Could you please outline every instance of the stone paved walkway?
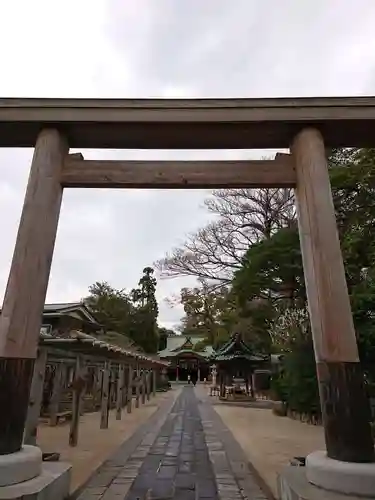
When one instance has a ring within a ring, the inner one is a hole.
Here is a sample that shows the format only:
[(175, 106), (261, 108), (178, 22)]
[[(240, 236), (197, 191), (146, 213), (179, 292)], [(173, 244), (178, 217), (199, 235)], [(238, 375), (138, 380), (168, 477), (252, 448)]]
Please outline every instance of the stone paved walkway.
[(260, 488), (245, 459), (240, 447), (214, 410), (204, 392), (188, 386), (181, 389), (175, 400), (167, 401), (151, 418), (143, 429), (121, 446), (116, 454), (97, 471), (80, 495), (78, 500), (142, 500), (159, 499), (188, 500), (262, 500), (267, 498)]

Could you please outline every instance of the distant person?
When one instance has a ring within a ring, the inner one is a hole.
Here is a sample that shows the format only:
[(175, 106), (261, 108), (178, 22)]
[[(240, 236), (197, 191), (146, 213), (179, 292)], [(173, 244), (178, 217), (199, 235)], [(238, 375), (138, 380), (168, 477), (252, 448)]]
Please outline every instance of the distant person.
[(190, 386), (191, 380), (191, 375), (189, 374), (187, 378), (188, 383)]
[(195, 387), (197, 380), (197, 378), (195, 374), (194, 374), (192, 378), (193, 387), (194, 385)]

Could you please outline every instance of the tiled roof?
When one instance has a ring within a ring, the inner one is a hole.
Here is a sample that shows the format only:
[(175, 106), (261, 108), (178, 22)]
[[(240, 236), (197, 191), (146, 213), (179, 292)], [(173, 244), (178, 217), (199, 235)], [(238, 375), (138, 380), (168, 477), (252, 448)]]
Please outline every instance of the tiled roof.
[(45, 304), (43, 312), (43, 316), (45, 317), (57, 315), (62, 315), (76, 312), (77, 310), (81, 312), (87, 319), (91, 323), (99, 325), (95, 317), (95, 313), (94, 313), (82, 302), (74, 302), (70, 303), (63, 303)]
[(83, 303), (81, 302), (73, 302), (71, 303), (55, 303), (45, 304), (44, 309), (45, 312), (60, 311), (65, 309), (69, 309), (78, 307), (83, 306), (85, 307)]
[(98, 348), (111, 353), (116, 353), (121, 356), (132, 357), (141, 361), (146, 361), (164, 365), (168, 364), (157, 356), (145, 354), (130, 348), (125, 348), (108, 343), (93, 336), (76, 330), (56, 335), (41, 332), (40, 337), (40, 344), (52, 347), (65, 347), (67, 350), (70, 347), (79, 345), (86, 346), (88, 351), (93, 348)]
[(266, 361), (268, 357), (265, 357), (257, 355), (253, 355), (241, 353), (242, 354), (218, 354), (214, 356), (214, 360), (217, 361), (230, 361), (236, 359), (244, 359), (249, 361), (258, 362)]
[[(161, 358), (174, 357), (187, 352), (196, 354), (202, 357), (208, 358), (211, 357), (214, 352), (212, 346), (206, 346), (201, 350), (195, 352), (194, 346), (203, 339), (201, 336), (195, 336), (175, 335), (167, 338), (167, 345), (165, 349), (159, 352), (159, 355)], [(183, 349), (184, 344), (189, 344), (191, 343), (193, 347), (192, 349)]]
[(269, 359), (269, 356), (255, 353), (253, 351), (243, 340), (241, 334), (235, 333), (237, 334), (232, 335), (228, 342), (224, 345), (215, 353), (214, 358), (217, 361), (229, 361), (235, 359), (245, 359), (249, 361), (265, 361)]

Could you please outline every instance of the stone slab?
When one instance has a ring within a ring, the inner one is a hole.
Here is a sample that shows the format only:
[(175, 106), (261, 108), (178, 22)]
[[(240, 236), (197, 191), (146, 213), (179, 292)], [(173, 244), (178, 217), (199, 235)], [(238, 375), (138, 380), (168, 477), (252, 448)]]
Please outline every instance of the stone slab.
[(273, 497), (271, 494), (259, 480), (254, 471), (248, 462), (241, 447), (220, 417), (215, 411), (207, 394), (199, 391), (200, 402), (199, 408), (210, 459), (213, 467), (218, 493), (219, 500), (240, 500), (244, 499), (259, 500), (267, 500)]
[[(91, 476), (86, 483), (76, 490), (71, 496), (70, 500), (109, 500), (109, 498), (123, 500), (131, 485), (140, 473), (141, 466), (144, 465), (146, 472), (160, 464), (164, 453), (164, 446), (160, 451), (160, 455), (149, 453), (155, 447), (155, 441), (163, 424), (180, 393), (180, 390), (170, 393), (151, 417), (138, 428), (135, 433), (120, 446), (111, 457), (102, 464)], [(148, 454), (143, 458), (137, 456), (144, 455), (147, 450)], [(99, 494), (100, 489), (104, 490)]]
[(362, 496), (375, 496), (375, 463), (350, 463), (332, 459), (328, 457), (326, 450), (316, 451), (308, 455), (306, 459), (306, 475), (309, 482), (318, 487), (328, 490), (343, 493), (347, 495), (353, 494)]
[(278, 478), (278, 495), (281, 500), (369, 500), (375, 498), (375, 494), (371, 497), (363, 497), (342, 494), (324, 490), (315, 486), (308, 482), (306, 475), (306, 467), (287, 466), (281, 473)]
[(24, 445), (20, 450), (14, 453), (4, 455), (0, 455), (0, 487), (8, 486), (30, 480), (40, 475), (42, 468), (42, 452), (38, 447), (29, 445)]
[(41, 474), (33, 479), (9, 486), (0, 487), (0, 500), (64, 500), (68, 498), (69, 494), (69, 489), (71, 477), (71, 465), (64, 462), (43, 462), (42, 467)]
[(142, 437), (135, 439), (130, 449), (128, 445), (124, 447), (103, 466), (93, 477), (81, 493), (77, 500), (141, 500), (145, 499), (196, 500), (266, 500), (266, 496), (259, 486), (241, 453), (241, 449), (210, 404), (198, 398), (193, 387), (184, 387), (174, 401), (169, 402), (156, 419), (150, 419)]
[(138, 498), (193, 500), (203, 499), (210, 500), (218, 500), (218, 495), (211, 464), (209, 460), (208, 451), (204, 438), (204, 433), (198, 409), (198, 402), (192, 387), (188, 387), (183, 389), (170, 412), (167, 416), (145, 458), (137, 476), (131, 486), (125, 500), (134, 500)]

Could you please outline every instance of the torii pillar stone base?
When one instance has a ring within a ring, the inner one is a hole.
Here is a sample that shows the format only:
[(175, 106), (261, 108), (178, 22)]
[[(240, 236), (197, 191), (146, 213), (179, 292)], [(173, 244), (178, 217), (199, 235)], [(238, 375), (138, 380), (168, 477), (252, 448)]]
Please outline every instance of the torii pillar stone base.
[(0, 455), (0, 500), (44, 500), (51, 497), (55, 500), (63, 500), (68, 498), (71, 478), (71, 465), (63, 462), (42, 462), (42, 452), (38, 447), (34, 446), (24, 445), (20, 450), (14, 453), (4, 455)]

